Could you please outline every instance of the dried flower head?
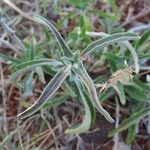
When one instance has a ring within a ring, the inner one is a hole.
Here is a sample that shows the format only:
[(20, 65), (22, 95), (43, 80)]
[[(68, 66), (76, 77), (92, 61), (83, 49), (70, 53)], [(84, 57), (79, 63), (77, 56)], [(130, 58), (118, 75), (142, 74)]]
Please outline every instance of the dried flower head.
[(130, 80), (131, 80), (133, 76), (132, 73), (134, 72), (131, 67), (128, 67), (124, 69), (121, 69), (117, 71), (104, 83), (103, 83), (101, 87), (102, 87), (100, 91), (100, 93), (104, 90), (105, 90), (110, 87), (114, 87), (115, 88), (118, 81), (124, 84), (128, 84)]

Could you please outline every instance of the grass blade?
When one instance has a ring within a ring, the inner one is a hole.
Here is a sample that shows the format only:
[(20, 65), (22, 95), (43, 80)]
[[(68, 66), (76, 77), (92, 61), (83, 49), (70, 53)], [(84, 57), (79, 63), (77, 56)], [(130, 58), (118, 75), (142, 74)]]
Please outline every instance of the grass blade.
[(136, 123), (143, 118), (150, 114), (150, 107), (146, 108), (145, 108), (135, 113), (134, 113), (127, 119), (120, 124), (118, 128), (114, 129), (113, 130), (109, 132), (108, 137), (111, 137), (117, 133), (121, 132), (121, 131), (125, 130), (131, 126), (132, 125)]
[(62, 83), (70, 73), (70, 66), (66, 66), (68, 67), (63, 67), (53, 78), (48, 84), (43, 91), (41, 95), (37, 101), (30, 107), (23, 112), (18, 115), (18, 117), (20, 117), (22, 119), (27, 117), (31, 115), (37, 111), (46, 103), (48, 99), (50, 99), (59, 88), (60, 87)]
[(62, 49), (63, 53), (65, 56), (72, 57), (73, 55), (69, 48), (60, 34), (57, 30), (53, 25), (53, 24), (41, 16), (37, 15), (36, 14), (33, 18), (35, 21), (39, 23), (48, 27), (52, 32), (60, 45)]

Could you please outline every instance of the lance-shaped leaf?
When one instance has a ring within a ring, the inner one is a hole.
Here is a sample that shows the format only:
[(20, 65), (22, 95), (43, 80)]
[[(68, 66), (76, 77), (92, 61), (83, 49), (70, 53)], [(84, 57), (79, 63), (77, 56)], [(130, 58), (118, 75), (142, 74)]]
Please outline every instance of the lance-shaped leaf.
[(26, 97), (34, 95), (33, 94), (33, 87), (34, 89), (33, 82), (33, 72), (31, 72), (24, 80), (24, 84), (23, 88), (24, 86), (23, 93), (24, 91), (23, 96), (25, 96)]
[(55, 37), (62, 49), (63, 54), (68, 57), (72, 57), (73, 55), (71, 51), (60, 34), (57, 30), (53, 25), (53, 24), (41, 16), (37, 15), (36, 14), (33, 18), (35, 21), (41, 24), (46, 26), (51, 30)]
[(125, 143), (127, 144), (131, 144), (134, 140), (136, 135), (136, 130), (138, 126), (139, 123), (137, 121), (137, 123), (132, 125), (132, 126), (129, 127), (126, 139)]
[(139, 73), (139, 61), (138, 56), (134, 48), (130, 43), (129, 41), (125, 41), (121, 43), (126, 46), (128, 48), (132, 55), (134, 60), (135, 66), (135, 72), (138, 73)]
[(117, 133), (118, 133), (128, 128), (132, 125), (134, 124), (143, 118), (150, 114), (150, 107), (146, 108), (144, 108), (141, 110), (137, 112), (136, 112), (133, 114), (127, 119), (120, 124), (118, 128), (114, 129), (113, 130), (109, 132), (108, 137), (111, 137)]
[(150, 37), (150, 30), (149, 30), (145, 32), (144, 32), (142, 36), (139, 41), (138, 41), (136, 45), (136, 49), (138, 49), (143, 43), (144, 45), (144, 41), (145, 43), (147, 39), (148, 40)]
[(114, 121), (108, 112), (103, 108), (98, 99), (98, 98), (97, 94), (96, 89), (91, 78), (89, 76), (82, 63), (83, 62), (79, 62), (81, 63), (79, 68), (77, 69), (75, 69), (75, 71), (80, 77), (83, 82), (87, 88), (89, 92), (90, 96), (93, 101), (92, 102), (95, 107), (108, 121), (113, 123)]
[(144, 101), (143, 102), (149, 100), (148, 96), (144, 91), (139, 88), (138, 89), (138, 85), (137, 87), (134, 83), (133, 85), (130, 85), (126, 86), (125, 90), (128, 95), (133, 99), (138, 101), (142, 101), (140, 102)]
[(23, 63), (19, 64), (12, 68), (12, 70), (19, 70), (17, 71), (11, 76), (10, 80), (13, 82), (19, 77), (24, 74), (24, 73), (32, 70), (37, 67), (45, 65), (48, 65), (54, 67), (52, 66), (57, 66), (62, 65), (62, 63), (52, 59), (40, 59), (36, 60), (30, 61)]
[(125, 105), (126, 100), (125, 102), (126, 99), (125, 96), (124, 88), (122, 83), (118, 81), (117, 84), (118, 85), (113, 86), (117, 93), (119, 97), (119, 99), (122, 105)]
[(124, 41), (133, 40), (139, 39), (140, 38), (136, 35), (138, 34), (127, 32), (123, 33), (115, 33), (102, 38), (98, 40), (93, 42), (87, 46), (81, 54), (81, 55), (83, 58), (90, 53), (94, 51), (99, 49), (103, 49), (103, 48), (115, 43)]
[(17, 60), (10, 56), (8, 56), (4, 54), (0, 53), (0, 60), (7, 61), (9, 61), (16, 64), (20, 62), (21, 61)]
[(65, 92), (62, 96), (53, 98), (48, 100), (43, 106), (43, 109), (49, 109), (57, 106), (64, 103), (68, 100), (69, 100), (70, 96), (68, 93), (67, 91), (67, 93)]
[(39, 80), (43, 83), (46, 83), (44, 75), (44, 71), (43, 71), (42, 67), (37, 67), (36, 70), (36, 72), (38, 75)]
[(136, 77), (135, 78), (134, 76), (133, 81), (142, 91), (149, 92), (150, 91), (150, 87), (149, 84), (143, 82)]
[(22, 119), (27, 117), (31, 115), (40, 109), (47, 101), (47, 100), (51, 98), (59, 88), (60, 87), (62, 83), (70, 73), (71, 67), (69, 66), (65, 67), (63, 67), (52, 79), (45, 88), (42, 93), (38, 100), (30, 107), (23, 112), (18, 115), (18, 117), (20, 117)]
[(17, 65), (13, 68), (11, 69), (18, 70), (25, 68), (29, 68), (35, 65), (35, 66), (46, 65), (55, 66), (62, 65), (62, 63), (56, 60), (52, 59), (44, 59), (46, 58), (41, 59), (33, 60), (21, 63)]
[(88, 54), (92, 51), (99, 49), (104, 50), (101, 48), (103, 48), (114, 43), (119, 42), (128, 48), (132, 55), (134, 60), (135, 66), (135, 72), (138, 73), (139, 71), (139, 64), (138, 64), (139, 62), (137, 54), (134, 48), (129, 42), (129, 40), (135, 40), (140, 38), (134, 33), (124, 32), (126, 33), (117, 33), (110, 35), (109, 35), (105, 33), (102, 34), (103, 38), (92, 43), (88, 46), (87, 47), (82, 53), (81, 55), (84, 60)]
[(76, 78), (75, 81), (76, 84), (81, 98), (84, 105), (85, 110), (85, 114), (84, 119), (82, 123), (76, 127), (69, 129), (66, 130), (66, 133), (69, 134), (79, 134), (84, 132), (88, 130), (89, 130), (91, 123), (91, 119), (92, 121), (91, 117), (91, 113), (90, 108), (83, 93), (84, 93), (83, 88), (82, 90), (82, 86), (78, 78)]

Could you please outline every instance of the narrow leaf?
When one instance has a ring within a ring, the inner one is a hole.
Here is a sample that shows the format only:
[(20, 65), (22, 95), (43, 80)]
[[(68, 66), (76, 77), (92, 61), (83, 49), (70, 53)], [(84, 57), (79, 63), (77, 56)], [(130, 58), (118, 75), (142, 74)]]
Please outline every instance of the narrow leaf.
[(135, 138), (136, 132), (136, 128), (138, 124), (136, 124), (138, 123), (134, 124), (128, 129), (128, 133), (126, 139), (126, 144), (131, 144)]
[(123, 66), (124, 65), (125, 57), (121, 57), (117, 55), (112, 53), (113, 52), (104, 52), (103, 55), (107, 58), (113, 61), (118, 65), (122, 65)]
[(32, 70), (37, 67), (45, 65), (54, 66), (55, 66), (63, 64), (55, 60), (51, 59), (39, 59), (37, 60), (30, 61), (23, 63), (19, 64), (21, 65), (17, 65), (13, 68), (11, 69), (13, 70), (19, 70), (17, 71), (12, 75), (10, 79), (12, 82), (16, 81), (16, 79), (25, 73)]
[(96, 111), (91, 99), (92, 98), (88, 95), (88, 91), (85, 91), (84, 89), (84, 95), (88, 104), (90, 108), (91, 114), (91, 124), (92, 126), (95, 122), (96, 116)]
[(139, 40), (136, 45), (136, 49), (138, 49), (150, 36), (150, 30), (149, 30), (145, 32)]
[(47, 65), (54, 66), (62, 65), (62, 63), (56, 60), (52, 59), (36, 59), (38, 60), (33, 60), (21, 63), (17, 65), (13, 68), (11, 69), (19, 70), (25, 68), (29, 68), (33, 66)]
[(132, 125), (136, 123), (143, 118), (150, 114), (150, 107), (146, 108), (144, 108), (141, 110), (132, 114), (131, 116), (120, 124), (118, 128), (114, 129), (113, 130), (109, 132), (108, 137), (111, 137), (116, 134), (127, 129), (128, 128)]
[(66, 93), (65, 92), (63, 96), (62, 94), (62, 96), (51, 99), (50, 99), (43, 105), (43, 109), (47, 109), (48, 107), (48, 109), (54, 107), (55, 107), (63, 103), (69, 99), (71, 97)]
[(125, 101), (126, 103), (125, 98), (125, 94), (123, 84), (120, 82), (118, 82), (115, 89), (116, 90), (119, 97), (119, 99), (122, 105), (125, 105)]
[(81, 54), (81, 57), (82, 55), (84, 59), (84, 55), (87, 55), (92, 52), (96, 50), (98, 50), (103, 49), (103, 48), (115, 43), (120, 42), (126, 41), (129, 40), (135, 40), (139, 38), (137, 35), (138, 34), (127, 32), (123, 32), (125, 33), (115, 33), (102, 38), (96, 41), (95, 41), (87, 46)]
[(80, 83), (79, 80), (75, 80), (76, 82), (77, 88), (78, 86), (79, 93), (80, 95), (85, 108), (85, 114), (83, 122), (81, 124), (74, 128), (68, 129), (66, 131), (67, 134), (79, 134), (84, 132), (88, 130), (89, 130), (91, 123), (91, 115), (90, 108), (88, 104), (84, 95), (82, 94), (84, 93)]
[(33, 94), (33, 86), (34, 88), (33, 83), (33, 72), (31, 72), (24, 80), (24, 84), (23, 89), (24, 87), (23, 92), (23, 96), (28, 97), (28, 96), (32, 96)]
[(47, 100), (51, 98), (59, 88), (60, 87), (62, 83), (65, 79), (70, 73), (70, 66), (66, 66), (68, 67), (63, 67), (53, 78), (48, 84), (43, 91), (41, 95), (37, 101), (30, 107), (23, 112), (18, 115), (18, 117), (20, 117), (22, 119), (27, 117), (31, 115), (40, 109), (47, 101)]
[(135, 78), (134, 76), (133, 81), (136, 85), (138, 85), (139, 88), (141, 88), (141, 90), (149, 92), (150, 90), (150, 86), (140, 80), (136, 77)]
[(44, 75), (44, 71), (43, 71), (42, 67), (37, 67), (36, 69), (36, 73), (37, 73), (40, 81), (44, 84), (46, 83)]
[(127, 86), (125, 89), (126, 92), (132, 99), (140, 101), (146, 101), (147, 99), (146, 93), (144, 93), (141, 89), (134, 85), (130, 86)]
[(128, 48), (132, 55), (134, 60), (135, 66), (135, 72), (138, 73), (139, 73), (139, 61), (137, 53), (135, 49), (130, 43), (129, 41), (125, 41), (121, 43), (126, 46)]
[(64, 81), (62, 85), (62, 86), (64, 90), (65, 91), (72, 97), (77, 97), (77, 96), (73, 90), (72, 86), (71, 85), (71, 84), (66, 81)]
[(20, 61), (13, 58), (13, 57), (5, 55), (5, 54), (0, 53), (0, 60), (7, 61), (9, 61), (16, 64), (17, 63), (21, 62)]
[(92, 102), (95, 107), (109, 122), (113, 123), (114, 121), (108, 112), (103, 108), (98, 99), (98, 98), (97, 94), (96, 89), (91, 78), (89, 76), (82, 63), (83, 62), (80, 62), (81, 64), (79, 68), (74, 71), (80, 76), (80, 77), (83, 83), (84, 83), (88, 90), (91, 98), (93, 100)]
[(99, 94), (98, 97), (99, 101), (102, 102), (107, 99), (113, 96), (115, 93), (113, 89), (114, 88), (108, 88), (108, 89)]
[(35, 15), (33, 18), (35, 21), (39, 23), (48, 27), (52, 32), (60, 45), (62, 49), (64, 55), (70, 57), (74, 56), (73, 55), (69, 48), (60, 34), (57, 30), (53, 25), (53, 24), (41, 16)]
[(140, 38), (134, 33), (126, 32), (124, 33), (117, 33), (110, 35), (109, 35), (105, 33), (102, 34), (103, 38), (92, 43), (88, 46), (87, 47), (82, 53), (81, 55), (84, 60), (88, 54), (89, 53), (92, 51), (96, 50), (97, 49), (103, 48), (114, 43), (119, 42), (121, 43), (128, 48), (132, 55), (134, 60), (135, 66), (135, 72), (138, 73), (139, 71), (139, 60), (136, 52), (134, 47), (129, 43), (129, 40), (135, 40)]

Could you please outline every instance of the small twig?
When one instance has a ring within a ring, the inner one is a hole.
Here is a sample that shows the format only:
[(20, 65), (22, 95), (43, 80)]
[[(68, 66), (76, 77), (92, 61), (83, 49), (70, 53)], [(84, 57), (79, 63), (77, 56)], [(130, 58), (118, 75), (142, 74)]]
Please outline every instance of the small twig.
[[(0, 19), (0, 22), (5, 31), (6, 30), (6, 32), (7, 32), (13, 35), (13, 37), (18, 45), (20, 46), (20, 49), (21, 51), (25, 51), (25, 48), (22, 42), (15, 33), (15, 31), (12, 28), (10, 28), (4, 20), (3, 18)], [(3, 39), (1, 39), (2, 41)], [(3, 41), (4, 43), (5, 41)], [(8, 42), (6, 41), (6, 42)], [(16, 49), (16, 48), (15, 48)], [(16, 51), (16, 50), (15, 51)]]
[(143, 135), (137, 134), (136, 137), (139, 138), (144, 139), (145, 140), (150, 139), (150, 135)]
[(150, 70), (145, 71), (138, 74), (141, 76), (145, 75), (150, 74)]
[[(120, 108), (119, 103), (117, 97), (115, 97), (116, 105), (116, 117), (115, 128), (118, 128), (119, 124), (120, 112), (119, 114)], [(114, 135), (113, 139), (114, 143), (113, 150), (117, 150), (117, 146), (119, 142), (119, 140), (118, 133)]]
[(4, 132), (7, 137), (8, 133), (7, 126), (8, 128), (6, 117), (7, 119), (6, 108), (6, 98), (7, 100), (5, 90), (4, 78), (2, 65), (0, 62), (0, 69), (1, 77), (1, 81), (2, 85), (1, 83), (2, 88), (2, 92), (3, 104), (3, 126)]
[(56, 123), (59, 127), (58, 130), (60, 134), (62, 131), (62, 124), (60, 120), (57, 112), (56, 107), (54, 107), (53, 112), (54, 112), (54, 116), (56, 121)]
[(140, 66), (140, 70), (150, 70), (150, 66)]
[[(2, 149), (3, 145), (15, 134), (19, 131), (17, 130), (19, 130), (25, 127), (28, 122), (34, 118), (32, 117), (31, 117), (25, 121), (21, 126), (18, 127), (20, 128), (17, 128), (13, 131), (6, 135), (8, 136), (4, 137), (6, 138), (4, 139), (3, 140), (0, 144), (0, 149)], [(35, 117), (35, 116), (34, 115), (34, 117)]]
[(35, 6), (36, 15), (39, 15), (40, 13), (39, 4), (39, 0), (34, 0)]
[(150, 29), (150, 24), (141, 24), (143, 25), (138, 25), (128, 30), (131, 32), (136, 32), (144, 30)]
[(38, 147), (38, 148), (43, 147), (43, 146), (47, 140), (51, 137), (51, 132), (49, 132), (42, 142), (40, 144)]
[(103, 32), (90, 32), (86, 31), (86, 35), (87, 35), (94, 38), (95, 37), (105, 37), (109, 35)]
[(19, 53), (19, 51), (15, 49), (17, 48), (15, 47), (7, 41), (0, 38), (0, 46), (3, 47), (5, 47), (1, 45), (5, 45), (6, 48), (9, 48), (14, 51)]
[[(57, 138), (55, 137), (57, 136), (53, 135), (55, 130), (57, 130), (57, 128), (56, 126), (53, 130), (51, 127), (50, 132), (48, 132), (46, 137), (44, 139), (38, 146), (40, 149), (50, 137), (51, 136), (53, 136), (53, 138)], [(55, 143), (56, 146), (58, 149), (58, 145), (56, 145), (57, 144), (57, 140)]]
[(21, 135), (20, 127), (19, 123), (19, 119), (17, 117), (17, 126), (18, 130), (17, 134), (18, 132), (18, 137), (21, 150), (24, 150), (24, 148)]
[(3, 0), (8, 6), (9, 4), (9, 8), (10, 7), (16, 11), (22, 16), (32, 21), (34, 21), (33, 18), (25, 13), (20, 9), (13, 3), (9, 0)]
[(132, 22), (133, 22), (138, 19), (149, 14), (150, 12), (149, 5), (146, 9), (146, 7), (136, 15), (134, 16), (130, 16), (133, 15), (133, 10), (134, 12), (133, 8), (130, 8), (129, 11), (128, 16), (125, 18), (127, 18), (125, 22), (121, 24), (123, 25), (121, 26), (125, 26)]
[[(41, 116), (43, 120), (47, 125), (51, 134), (53, 137), (54, 138), (56, 138), (55, 132), (54, 131), (59, 127), (56, 126), (53, 130), (50, 125), (50, 124), (47, 120), (43, 114), (43, 112)], [(58, 149), (58, 144), (59, 143), (55, 142), (55, 145)]]

